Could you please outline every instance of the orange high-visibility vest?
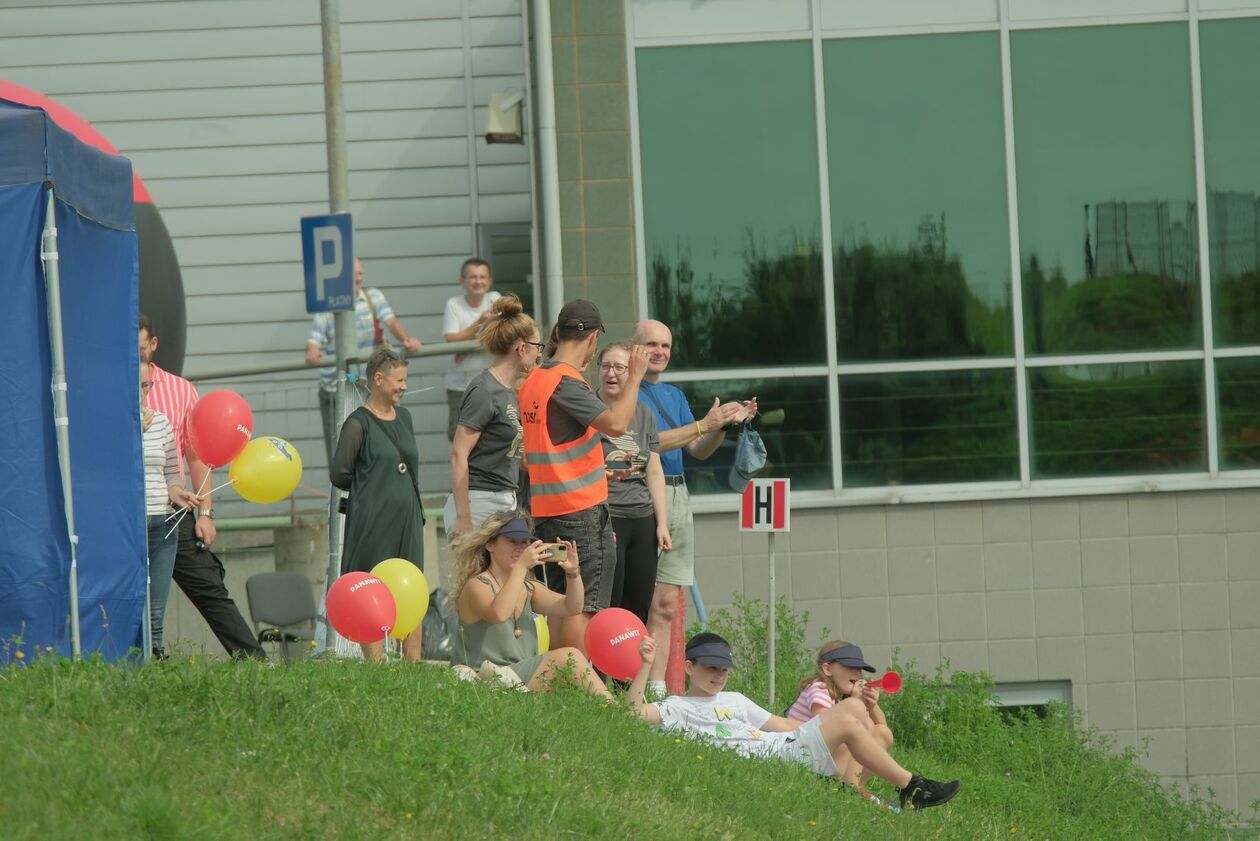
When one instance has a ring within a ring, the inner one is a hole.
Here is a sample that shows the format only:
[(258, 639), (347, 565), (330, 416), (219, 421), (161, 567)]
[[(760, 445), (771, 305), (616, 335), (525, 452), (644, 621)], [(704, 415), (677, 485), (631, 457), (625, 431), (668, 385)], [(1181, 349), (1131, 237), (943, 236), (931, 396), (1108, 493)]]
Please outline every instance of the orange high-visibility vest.
[(531, 514), (535, 517), (553, 517), (584, 510), (607, 500), (607, 482), (605, 476), (605, 462), (598, 432), (590, 426), (580, 439), (564, 444), (555, 444), (548, 433), (547, 410), (549, 400), (565, 376), (585, 382), (577, 370), (567, 364), (561, 363), (547, 368), (537, 368), (528, 375), (518, 394), (530, 491)]

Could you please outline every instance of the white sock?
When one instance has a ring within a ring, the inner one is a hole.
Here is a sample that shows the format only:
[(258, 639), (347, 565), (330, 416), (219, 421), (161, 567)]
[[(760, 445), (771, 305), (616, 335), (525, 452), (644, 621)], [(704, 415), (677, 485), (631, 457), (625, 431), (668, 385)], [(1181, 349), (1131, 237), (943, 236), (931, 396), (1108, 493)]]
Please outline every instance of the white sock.
[(667, 694), (666, 684), (664, 680), (649, 680), (647, 688), (648, 694), (660, 697), (666, 696)]

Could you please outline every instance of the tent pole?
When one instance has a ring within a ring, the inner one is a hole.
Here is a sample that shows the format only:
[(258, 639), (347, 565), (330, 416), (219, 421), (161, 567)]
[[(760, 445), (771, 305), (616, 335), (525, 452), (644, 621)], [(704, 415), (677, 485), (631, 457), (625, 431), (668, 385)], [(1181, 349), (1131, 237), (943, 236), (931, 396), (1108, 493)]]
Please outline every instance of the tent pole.
[(76, 660), (81, 658), (79, 603), (77, 575), (77, 535), (75, 530), (71, 470), (67, 390), (60, 293), (59, 261), (55, 215), (55, 192), (49, 185), (41, 255), (45, 275), (52, 371), (52, 392), (60, 471), (70, 552), (69, 587), (72, 654)]

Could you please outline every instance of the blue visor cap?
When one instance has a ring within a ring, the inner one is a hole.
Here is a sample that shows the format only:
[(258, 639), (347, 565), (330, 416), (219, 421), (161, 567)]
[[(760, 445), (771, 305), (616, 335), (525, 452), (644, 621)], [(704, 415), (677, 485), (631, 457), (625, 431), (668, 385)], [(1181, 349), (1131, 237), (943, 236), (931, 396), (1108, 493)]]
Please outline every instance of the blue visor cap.
[(853, 645), (845, 645), (828, 651), (819, 657), (819, 663), (837, 662), (843, 665), (874, 673), (877, 669), (865, 661), (860, 647)]
[(532, 540), (536, 539), (529, 531), (526, 521), (522, 518), (514, 518), (502, 526), (494, 537), (506, 536), (510, 538), (524, 540)]
[(688, 647), (685, 652), (685, 659), (691, 661), (705, 665), (723, 666), (729, 669), (735, 669), (729, 646), (719, 642), (706, 642), (694, 646)]

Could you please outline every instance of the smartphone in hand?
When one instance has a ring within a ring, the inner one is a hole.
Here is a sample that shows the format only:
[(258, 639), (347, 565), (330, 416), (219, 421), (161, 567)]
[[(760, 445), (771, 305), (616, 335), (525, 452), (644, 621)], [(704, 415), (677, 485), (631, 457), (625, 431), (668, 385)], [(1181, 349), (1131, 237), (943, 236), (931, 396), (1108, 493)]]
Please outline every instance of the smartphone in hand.
[(557, 562), (567, 560), (567, 554), (568, 546), (563, 543), (551, 544), (548, 561), (553, 562)]

